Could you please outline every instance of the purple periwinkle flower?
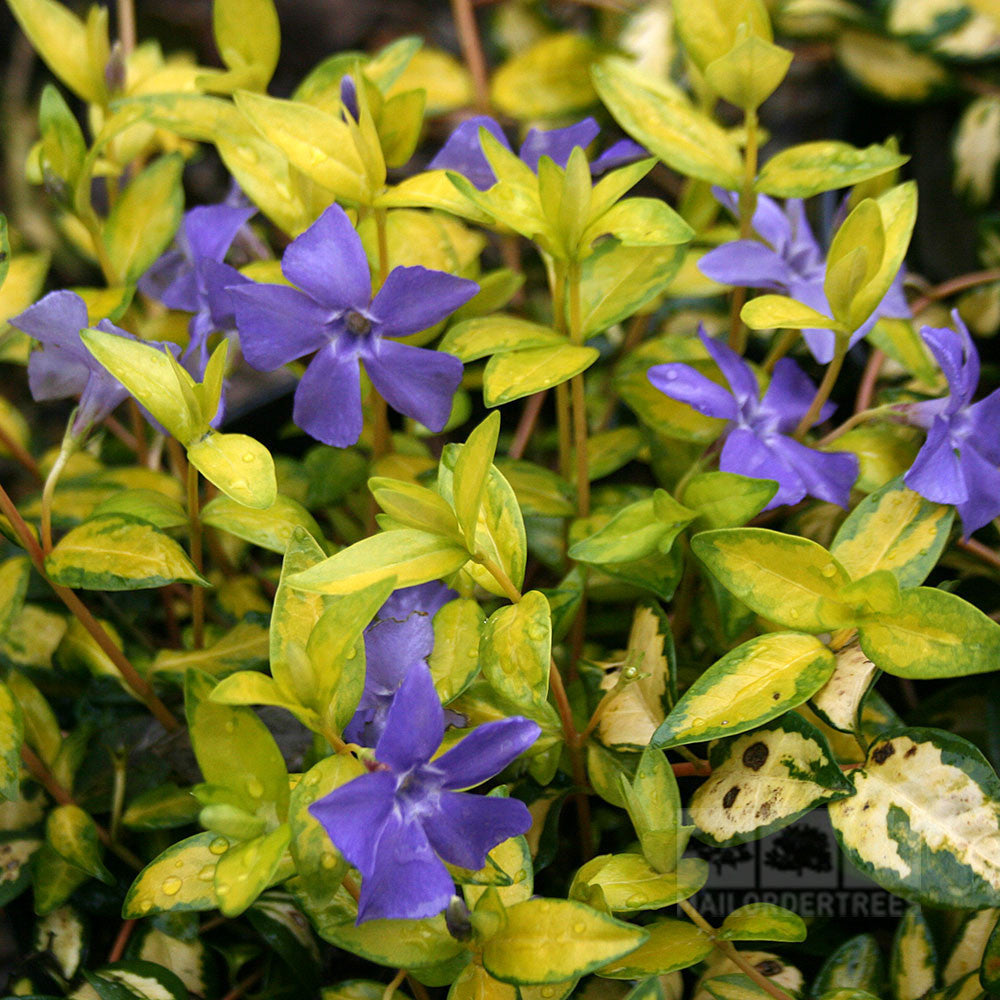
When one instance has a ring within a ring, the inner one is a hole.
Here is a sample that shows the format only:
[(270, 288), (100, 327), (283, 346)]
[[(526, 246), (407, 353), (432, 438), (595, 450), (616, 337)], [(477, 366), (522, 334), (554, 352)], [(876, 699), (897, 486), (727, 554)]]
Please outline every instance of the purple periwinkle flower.
[(343, 209), (334, 204), (285, 249), (281, 271), (296, 286), (243, 284), (231, 289), (243, 354), (251, 366), (265, 372), (315, 352), (295, 392), (294, 422), (318, 441), (341, 448), (354, 444), (362, 433), (362, 417), (359, 360), (376, 389), (393, 409), (417, 420), (435, 432), (442, 430), (449, 417), (454, 393), (462, 380), (463, 364), (456, 356), (399, 343), (395, 340), (434, 326), (478, 292), (476, 282), (421, 267), (395, 267), (372, 300), (369, 266), (362, 243)]
[(256, 212), (256, 208), (223, 203), (195, 208), (186, 213), (174, 248), (163, 254), (139, 281), (138, 287), (145, 294), (162, 302), (170, 308), (193, 313), (189, 326), (190, 339), (182, 357), (196, 378), (202, 378), (208, 358), (207, 340), (210, 333), (234, 329), (236, 324), (229, 288), (250, 281), (223, 261), (238, 232)]
[[(484, 128), (509, 150), (511, 146), (499, 124), (490, 116), (475, 116), (463, 122), (453, 131), (444, 145), (428, 165), (428, 169), (450, 169), (462, 174), (478, 189), (485, 190), (496, 183), (496, 178), (482, 149), (479, 129)], [(536, 173), (539, 161), (543, 155), (550, 157), (558, 166), (565, 168), (573, 149), (578, 146), (585, 149), (599, 135), (600, 127), (593, 118), (588, 117), (570, 126), (549, 130), (530, 129), (517, 155)], [(591, 172), (596, 175), (648, 155), (642, 147), (627, 138), (615, 143), (591, 164)]]
[(428, 669), (420, 664), (408, 673), (390, 708), (383, 733), (376, 744), (374, 769), (339, 787), (310, 807), (310, 811), (325, 828), (338, 851), (363, 875), (357, 920), (423, 918), (442, 912), (455, 892), (453, 881), (441, 860), (476, 871), (485, 865), (487, 852), (503, 841), (527, 831), (532, 821), (526, 805), (515, 799), (474, 795), (461, 791), (479, 785), (499, 772), (535, 742), (541, 730), (533, 721), (514, 716), (479, 726), (455, 746), (432, 761), (443, 736), (443, 712)]
[(931, 501), (955, 505), (961, 517), (966, 536), (1000, 515), (1000, 392), (1000, 388), (976, 403), (972, 402), (979, 380), (980, 368), (978, 355), (969, 332), (956, 310), (951, 315), (957, 329), (922, 327), (921, 335), (946, 376), (949, 388), (949, 396), (910, 405), (905, 411), (909, 421), (927, 430), (927, 439), (904, 478), (907, 486)]
[(366, 670), (364, 690), (355, 714), (344, 730), (345, 740), (370, 747), (374, 746), (383, 732), (390, 707), (398, 689), (410, 671), (419, 664), (426, 666), (434, 645), (433, 618), (438, 610), (459, 595), (441, 582), (431, 582), (395, 590), (379, 610), (374, 620), (364, 631)]
[[(766, 195), (759, 195), (751, 224), (761, 240), (741, 239), (719, 246), (703, 256), (698, 265), (703, 273), (714, 280), (734, 286), (766, 289), (783, 293), (826, 315), (831, 315), (824, 289), (825, 256), (811, 230), (802, 199), (788, 199), (783, 208)], [(886, 295), (863, 325), (851, 334), (850, 344), (856, 343), (869, 333), (880, 317), (910, 317), (910, 312), (903, 290), (901, 270)], [(824, 364), (830, 361), (834, 353), (835, 336), (829, 329), (807, 329), (802, 331), (805, 341), (816, 360)], [(715, 188), (714, 192), (719, 201), (733, 213), (737, 213), (737, 201), (734, 193)]]
[[(702, 414), (730, 421), (720, 456), (719, 469), (750, 477), (776, 480), (779, 489), (766, 508), (796, 503), (808, 495), (845, 507), (859, 471), (858, 457), (848, 453), (824, 453), (808, 447), (788, 436), (808, 410), (815, 395), (815, 386), (794, 362), (784, 357), (776, 365), (767, 391), (761, 399), (757, 379), (750, 367), (732, 349), (708, 336), (702, 328), (699, 337), (731, 387), (728, 391), (684, 363), (660, 364), (649, 369), (648, 376), (654, 386), (672, 398), (686, 403)], [(827, 419), (835, 407), (828, 403), (821, 410), (817, 423)]]
[(131, 340), (138, 339), (105, 319), (96, 324), (89, 323), (86, 303), (80, 296), (69, 290), (53, 291), (11, 320), (11, 324), (41, 343), (43, 348), (32, 352), (28, 365), (28, 375), (31, 394), (36, 401), (46, 401), (79, 396), (79, 403), (73, 423), (72, 432), (76, 437), (83, 437), (90, 428), (105, 418), (130, 394), (90, 353), (81, 340), (80, 332), (94, 325), (97, 329)]

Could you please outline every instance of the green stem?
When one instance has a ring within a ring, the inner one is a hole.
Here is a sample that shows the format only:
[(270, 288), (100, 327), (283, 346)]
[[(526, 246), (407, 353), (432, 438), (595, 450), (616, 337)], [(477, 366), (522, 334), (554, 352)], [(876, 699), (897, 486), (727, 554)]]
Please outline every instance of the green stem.
[[(746, 110), (744, 123), (746, 138), (744, 153), (744, 176), (738, 203), (741, 240), (752, 237), (752, 222), (757, 200), (754, 184), (756, 178), (758, 158), (758, 118), (755, 110)], [(740, 318), (740, 313), (746, 300), (746, 288), (741, 287), (734, 290), (731, 306), (730, 319), (729, 345), (733, 350), (742, 355), (745, 351), (747, 338), (746, 329)]]
[(799, 441), (817, 421), (823, 406), (828, 399), (839, 375), (849, 347), (849, 337), (838, 333), (833, 357), (828, 366), (818, 389), (808, 410), (799, 423), (793, 435)]
[(900, 412), (907, 404), (886, 404), (880, 406), (864, 410), (854, 414), (818, 442), (818, 446), (824, 446), (830, 443), (860, 424), (874, 418)]
[[(580, 373), (571, 379), (573, 434), (576, 465), (577, 513), (580, 518), (588, 517), (590, 509), (590, 487), (588, 453), (588, 433), (584, 376)], [(568, 312), (569, 322), (568, 333), (571, 343), (580, 344), (583, 339), (580, 296), (581, 291), (580, 268), (578, 261), (572, 261), (569, 265), (565, 289), (568, 301)]]
[(479, 35), (472, 0), (451, 0), (453, 19), (464, 61), (472, 79), (474, 87), (476, 110), (483, 114), (489, 114), (491, 110), (490, 105), (488, 70)]
[(75, 414), (70, 417), (70, 425), (63, 439), (60, 451), (46, 479), (43, 489), (41, 503), (41, 532), (42, 548), (46, 557), (53, 549), (52, 525), (52, 508), (56, 486), (67, 463), (78, 448), (81, 438), (72, 433), (72, 424)]
[(763, 368), (768, 374), (772, 373), (778, 361), (786, 355), (796, 342), (799, 336), (799, 330), (785, 330), (782, 334), (774, 339), (763, 363)]
[[(189, 525), (191, 559), (198, 574), (202, 576), (203, 566), (202, 535), (200, 516), (199, 489), (199, 473), (193, 464), (188, 463), (187, 474), (187, 509)], [(193, 627), (193, 644), (195, 649), (202, 649), (204, 645), (204, 592), (201, 586), (195, 583), (191, 587), (191, 603)]]

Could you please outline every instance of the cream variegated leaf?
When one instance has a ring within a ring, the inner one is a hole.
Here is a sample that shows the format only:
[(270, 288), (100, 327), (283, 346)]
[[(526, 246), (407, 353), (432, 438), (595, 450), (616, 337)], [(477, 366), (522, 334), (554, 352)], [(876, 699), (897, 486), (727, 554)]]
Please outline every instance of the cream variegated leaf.
[(890, 979), (895, 1000), (917, 1000), (932, 989), (936, 981), (936, 951), (932, 933), (920, 907), (914, 904), (906, 911), (897, 928), (890, 961)]
[(836, 663), (833, 674), (827, 682), (811, 699), (812, 706), (824, 721), (838, 731), (848, 733), (858, 730), (860, 723), (860, 717), (865, 698), (878, 674), (878, 669), (860, 648), (856, 640), (835, 653)]
[(710, 753), (711, 775), (696, 791), (689, 807), (691, 818), (698, 825), (700, 839), (717, 846), (726, 846), (757, 838), (786, 826), (819, 804), (850, 794), (851, 786), (843, 776), (825, 739), (819, 731), (796, 713), (791, 713), (753, 732), (713, 745)]
[(941, 972), (941, 981), (944, 986), (951, 986), (971, 972), (979, 969), (990, 938), (993, 934), (1000, 916), (1000, 910), (990, 908), (971, 914), (963, 921), (952, 942), (947, 959), (944, 963)]
[(840, 845), (851, 862), (868, 877), (900, 896), (928, 904), (969, 909), (1000, 905), (1000, 781), (980, 752), (966, 740), (939, 730), (902, 728), (889, 731), (871, 745), (865, 766), (850, 775), (857, 794), (830, 805), (829, 812)]

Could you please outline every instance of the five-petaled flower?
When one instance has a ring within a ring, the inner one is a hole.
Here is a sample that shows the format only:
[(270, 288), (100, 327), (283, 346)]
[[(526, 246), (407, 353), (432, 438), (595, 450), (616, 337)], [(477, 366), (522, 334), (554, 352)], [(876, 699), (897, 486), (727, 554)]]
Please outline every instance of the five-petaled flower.
[(71, 430), (75, 437), (82, 437), (127, 398), (130, 393), (91, 354), (81, 340), (80, 332), (92, 326), (100, 330), (131, 340), (138, 339), (105, 319), (95, 324), (89, 323), (86, 303), (80, 296), (69, 290), (53, 291), (11, 320), (11, 324), (41, 343), (42, 350), (31, 353), (28, 365), (29, 388), (35, 401), (45, 401), (79, 396), (79, 402)]
[[(812, 231), (801, 199), (787, 199), (783, 209), (767, 195), (759, 195), (751, 224), (761, 240), (742, 239), (729, 242), (710, 251), (701, 258), (699, 267), (705, 275), (717, 281), (734, 286), (767, 289), (783, 293), (826, 315), (831, 315), (824, 288), (826, 264), (824, 255)], [(870, 316), (850, 337), (851, 346), (868, 334), (880, 317), (905, 318), (911, 316), (902, 287), (901, 270), (883, 299)], [(835, 340), (833, 332), (827, 329), (805, 329), (802, 334), (814, 357), (821, 363), (828, 363), (833, 356)], [(715, 188), (713, 192), (721, 203), (735, 214), (738, 210), (734, 193)]]
[(341, 786), (311, 806), (309, 811), (321, 822), (339, 851), (362, 875), (357, 922), (379, 918), (420, 918), (432, 916), (444, 909), (455, 892), (453, 882), (442, 860), (476, 871), (485, 865), (487, 853), (500, 842), (528, 831), (531, 821), (526, 805), (515, 799), (468, 794), (463, 791), (490, 779), (531, 746), (541, 732), (535, 722), (516, 716), (480, 725), (451, 749), (431, 760), (442, 740), (443, 712), (428, 669), (422, 663), (411, 669), (395, 696), (383, 732), (375, 748), (375, 769)]
[(177, 238), (175, 247), (162, 255), (138, 282), (141, 291), (171, 308), (192, 313), (189, 328), (190, 339), (182, 357), (196, 378), (202, 378), (208, 358), (207, 341), (210, 333), (235, 329), (235, 320), (229, 287), (250, 281), (223, 260), (238, 232), (256, 212), (255, 208), (224, 204), (196, 207), (187, 212)]
[(366, 670), (364, 690), (354, 716), (344, 730), (344, 739), (372, 748), (381, 736), (394, 696), (411, 669), (420, 664), (426, 665), (434, 645), (433, 617), (440, 608), (458, 595), (438, 580), (394, 591), (378, 611), (375, 619), (364, 632)]
[[(484, 128), (506, 148), (512, 149), (500, 125), (489, 116), (475, 116), (461, 123), (451, 134), (441, 149), (428, 165), (428, 169), (450, 169), (462, 174), (478, 189), (485, 190), (496, 183), (496, 177), (483, 151), (480, 139), (480, 128)], [(599, 136), (600, 127), (593, 118), (588, 117), (572, 125), (552, 130), (530, 129), (517, 155), (535, 172), (542, 156), (548, 156), (559, 166), (565, 168), (574, 147), (585, 148)], [(648, 155), (644, 149), (629, 139), (622, 139), (611, 146), (590, 165), (592, 173), (597, 174)]]
[(971, 403), (979, 381), (980, 362), (971, 337), (956, 309), (952, 314), (956, 329), (923, 327), (920, 333), (945, 375), (949, 386), (949, 395), (941, 399), (923, 401), (906, 407), (905, 411), (910, 422), (927, 429), (927, 439), (903, 480), (912, 489), (933, 502), (955, 505), (961, 517), (966, 536), (1000, 515), (1000, 392), (1000, 388), (976, 403)]
[(293, 414), (294, 423), (318, 440), (341, 448), (356, 443), (363, 428), (359, 360), (376, 389), (392, 408), (439, 432), (450, 416), (453, 396), (461, 381), (464, 366), (458, 358), (442, 352), (401, 344), (396, 339), (433, 327), (479, 291), (476, 282), (421, 267), (395, 267), (372, 300), (370, 269), (361, 241), (344, 211), (335, 203), (287, 247), (282, 260), (282, 273), (296, 286), (245, 284), (231, 289), (243, 355), (251, 366), (265, 372), (315, 352), (296, 390)]
[[(734, 351), (710, 337), (700, 328), (699, 337), (731, 387), (729, 392), (685, 363), (671, 363), (652, 366), (647, 375), (654, 386), (668, 396), (688, 404), (702, 414), (730, 421), (718, 463), (721, 470), (751, 477), (776, 480), (779, 488), (767, 507), (795, 503), (810, 495), (845, 507), (860, 467), (856, 456), (846, 453), (824, 453), (808, 447), (788, 436), (807, 412), (815, 394), (815, 386), (794, 362), (786, 358), (778, 362), (762, 399), (755, 373)], [(826, 403), (816, 423), (826, 420), (834, 408)]]

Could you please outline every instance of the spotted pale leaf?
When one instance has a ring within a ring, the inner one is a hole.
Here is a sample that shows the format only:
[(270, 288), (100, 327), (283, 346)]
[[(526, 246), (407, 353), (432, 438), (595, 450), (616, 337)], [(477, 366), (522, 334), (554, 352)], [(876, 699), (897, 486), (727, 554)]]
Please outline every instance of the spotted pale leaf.
[(903, 916), (897, 928), (890, 960), (890, 978), (895, 1000), (917, 1000), (932, 989), (936, 981), (936, 950), (932, 932), (919, 905), (911, 905)]
[(794, 711), (777, 720), (737, 738), (713, 745), (710, 752), (711, 776), (697, 789), (690, 803), (690, 817), (697, 825), (699, 839), (716, 846), (727, 846), (759, 838), (786, 826), (818, 805), (851, 794), (851, 785), (842, 774), (824, 736)]
[(939, 730), (901, 728), (889, 731), (871, 745), (865, 765), (850, 776), (857, 794), (831, 804), (828, 811), (839, 842), (849, 860), (869, 878), (898, 895), (924, 904), (968, 909), (1000, 906), (1000, 781), (980, 752), (966, 740)]
[(217, 908), (218, 902), (214, 885), (216, 867), (220, 857), (230, 848), (228, 839), (205, 831), (175, 844), (157, 857), (140, 872), (126, 896), (122, 912), (124, 919), (135, 919), (166, 911), (181, 910), (209, 910)]
[(653, 736), (652, 745), (664, 748), (738, 734), (762, 725), (806, 701), (828, 680), (834, 669), (834, 655), (817, 639), (804, 633), (782, 632), (757, 637), (733, 649), (704, 672), (683, 695)]
[(979, 969), (989, 947), (990, 940), (996, 936), (1000, 910), (992, 908), (970, 914), (963, 921), (951, 941), (947, 959), (943, 964), (940, 976), (943, 986), (950, 986), (956, 984), (971, 972)]
[(811, 706), (826, 723), (841, 732), (850, 733), (859, 730), (861, 714), (866, 697), (878, 675), (878, 668), (865, 654), (856, 641), (852, 642), (836, 652), (834, 672), (828, 681), (811, 699)]

